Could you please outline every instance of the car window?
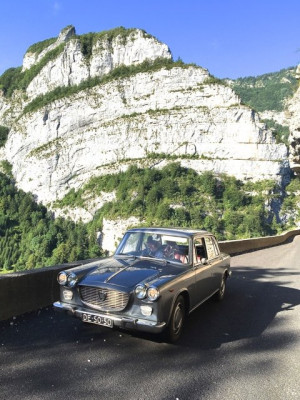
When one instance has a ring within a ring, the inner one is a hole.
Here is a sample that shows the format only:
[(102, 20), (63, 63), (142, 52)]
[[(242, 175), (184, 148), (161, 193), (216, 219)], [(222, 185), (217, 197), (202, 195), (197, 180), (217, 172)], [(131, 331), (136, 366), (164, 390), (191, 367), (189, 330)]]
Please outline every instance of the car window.
[(151, 233), (145, 233), (143, 236), (142, 245), (141, 249), (143, 250), (147, 249), (150, 242), (156, 242), (160, 247), (162, 243), (161, 235), (154, 235)]
[(205, 236), (205, 242), (207, 254), (207, 258), (210, 259), (216, 258), (217, 257), (219, 253), (218, 253), (216, 245), (213, 238), (211, 236), (207, 236), (206, 238)]
[(131, 253), (136, 251), (140, 242), (140, 234), (127, 234), (125, 238), (126, 238), (120, 251), (120, 253), (125, 254)]
[(215, 254), (218, 256), (220, 253), (218, 245), (215, 238), (213, 237), (212, 236), (213, 243), (215, 250)]
[(181, 264), (190, 264), (189, 255), (189, 240), (187, 237), (175, 236), (169, 234), (148, 232), (144, 231), (145, 232), (132, 232), (126, 233), (120, 245), (117, 249), (115, 255), (131, 255), (169, 260)]
[(196, 239), (194, 243), (194, 251), (195, 263), (201, 263), (201, 261), (203, 258), (207, 258), (206, 250), (205, 248), (204, 239), (202, 238), (198, 238), (200, 239)]

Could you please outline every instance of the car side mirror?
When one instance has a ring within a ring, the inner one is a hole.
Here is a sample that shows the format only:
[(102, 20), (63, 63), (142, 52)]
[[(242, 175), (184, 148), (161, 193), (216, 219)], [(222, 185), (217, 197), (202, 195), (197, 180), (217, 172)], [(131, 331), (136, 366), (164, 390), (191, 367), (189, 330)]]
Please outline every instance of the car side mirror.
[(207, 264), (207, 259), (205, 258), (201, 258), (201, 262), (204, 266), (205, 265)]

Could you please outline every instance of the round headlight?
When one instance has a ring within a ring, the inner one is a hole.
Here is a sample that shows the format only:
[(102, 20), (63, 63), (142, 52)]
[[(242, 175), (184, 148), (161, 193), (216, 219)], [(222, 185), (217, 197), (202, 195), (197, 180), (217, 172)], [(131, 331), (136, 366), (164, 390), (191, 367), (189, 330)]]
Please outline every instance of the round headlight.
[(147, 296), (149, 300), (153, 301), (157, 300), (157, 299), (159, 296), (159, 290), (157, 288), (153, 287), (149, 287), (147, 291)]
[(68, 276), (66, 272), (65, 271), (61, 271), (58, 275), (57, 280), (60, 285), (66, 285), (68, 278)]
[(68, 276), (68, 285), (71, 287), (75, 286), (76, 282), (77, 284), (78, 278), (75, 273), (70, 273)]
[(144, 299), (146, 296), (146, 287), (142, 285), (138, 285), (135, 289), (135, 294), (138, 299)]

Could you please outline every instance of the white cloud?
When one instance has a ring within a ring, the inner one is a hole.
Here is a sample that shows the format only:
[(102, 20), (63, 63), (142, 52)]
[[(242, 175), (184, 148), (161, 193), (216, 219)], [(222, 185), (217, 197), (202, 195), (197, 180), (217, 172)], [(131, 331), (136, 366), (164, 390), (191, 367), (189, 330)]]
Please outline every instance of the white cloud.
[(53, 10), (55, 14), (58, 14), (62, 7), (61, 3), (57, 1), (55, 1), (53, 5)]

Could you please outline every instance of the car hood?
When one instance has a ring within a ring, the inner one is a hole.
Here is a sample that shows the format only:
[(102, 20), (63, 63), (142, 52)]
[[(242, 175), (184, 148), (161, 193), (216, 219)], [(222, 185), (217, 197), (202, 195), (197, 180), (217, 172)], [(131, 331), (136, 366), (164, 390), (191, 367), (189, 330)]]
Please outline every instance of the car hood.
[(113, 257), (102, 261), (95, 268), (80, 279), (79, 285), (92, 286), (119, 286), (126, 290), (131, 290), (139, 283), (153, 282), (157, 279), (161, 280), (164, 277), (170, 279), (183, 272), (184, 268), (181, 266), (150, 259), (121, 258)]

